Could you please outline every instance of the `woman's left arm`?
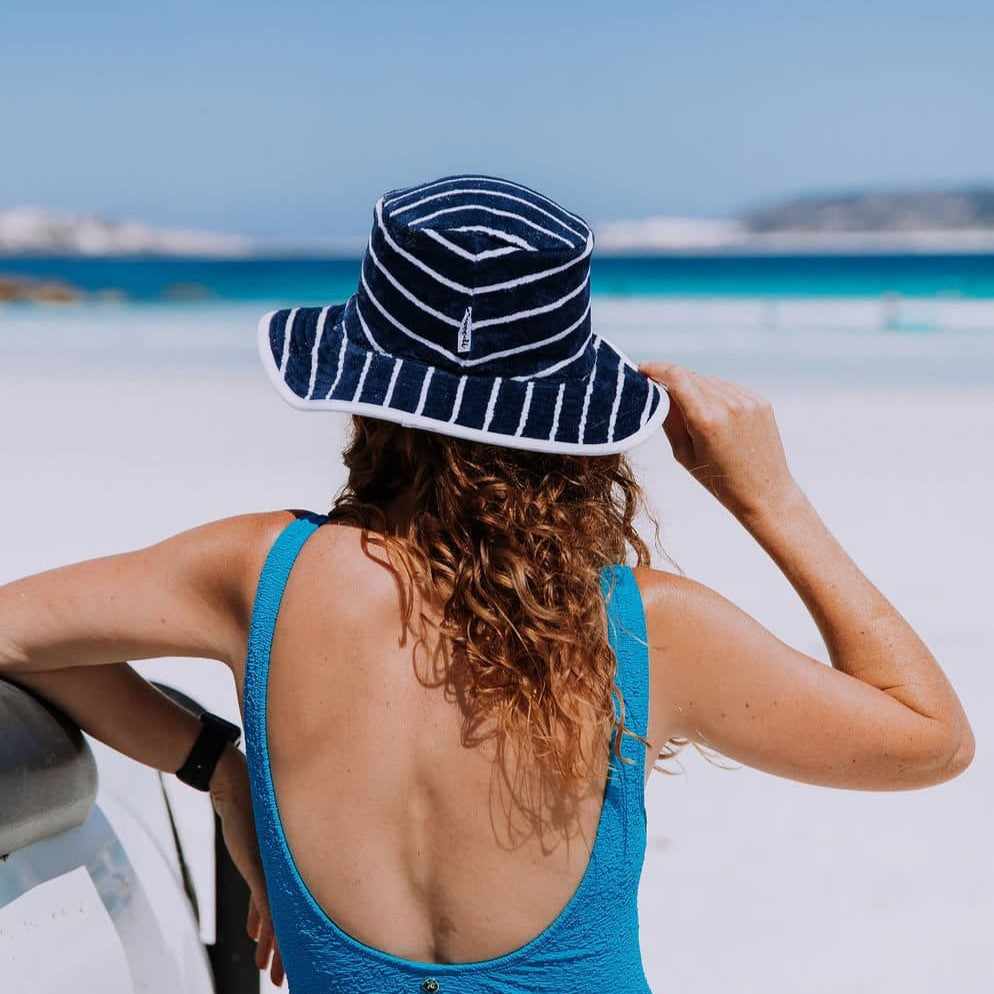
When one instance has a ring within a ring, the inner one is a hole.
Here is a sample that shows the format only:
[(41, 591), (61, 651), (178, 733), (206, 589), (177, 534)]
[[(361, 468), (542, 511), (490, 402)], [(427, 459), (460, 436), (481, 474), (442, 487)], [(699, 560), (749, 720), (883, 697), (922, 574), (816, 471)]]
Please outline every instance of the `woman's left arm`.
[(143, 549), (95, 559), (43, 572), (0, 586), (0, 676), (157, 657), (178, 656), (219, 659), (230, 665), (244, 647), (254, 581), (262, 564), (265, 546), (291, 518), (289, 511), (237, 516), (194, 528)]
[[(230, 666), (244, 655), (253, 593), (262, 563), (276, 535), (294, 516), (282, 511), (228, 518), (184, 532), (148, 548), (57, 568), (0, 586), (0, 675), (34, 690), (61, 709), (87, 733), (133, 759), (163, 771), (174, 772), (183, 764), (202, 726), (198, 718), (151, 685), (123, 660), (175, 656), (219, 659)], [(252, 892), (248, 929), (258, 940), (256, 964), (265, 970), (272, 954), (272, 977), (278, 984), (282, 978), (253, 827), (245, 756), (236, 748), (228, 745), (210, 780), (211, 799), (222, 820), (229, 851)]]
[(90, 560), (29, 576), (0, 587), (0, 675), (33, 689), (64, 711), (87, 733), (139, 762), (171, 773), (181, 766), (201, 728), (198, 718), (157, 690), (122, 660), (176, 655), (218, 659), (230, 665), (244, 653), (255, 582), (269, 546), (293, 514), (281, 511), (226, 518), (182, 533), (144, 549)]

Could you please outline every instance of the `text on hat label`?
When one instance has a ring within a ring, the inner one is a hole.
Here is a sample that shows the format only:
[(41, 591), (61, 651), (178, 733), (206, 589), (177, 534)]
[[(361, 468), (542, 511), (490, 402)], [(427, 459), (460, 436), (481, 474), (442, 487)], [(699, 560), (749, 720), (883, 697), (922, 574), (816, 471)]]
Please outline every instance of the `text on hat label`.
[(472, 321), (471, 316), (472, 308), (470, 305), (466, 310), (459, 328), (457, 344), (457, 351), (461, 353), (470, 351), (471, 347), (471, 337)]

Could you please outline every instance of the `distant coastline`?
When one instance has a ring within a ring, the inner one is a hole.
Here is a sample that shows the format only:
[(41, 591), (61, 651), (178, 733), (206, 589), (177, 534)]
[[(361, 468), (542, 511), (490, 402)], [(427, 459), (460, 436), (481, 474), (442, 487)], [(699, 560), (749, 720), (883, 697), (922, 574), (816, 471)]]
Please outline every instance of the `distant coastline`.
[[(717, 219), (664, 216), (612, 221), (595, 226), (596, 254), (608, 256), (808, 255), (994, 254), (994, 186), (959, 189), (805, 196), (754, 209), (736, 218)], [(364, 236), (293, 239), (260, 238), (180, 228), (161, 228), (137, 221), (107, 219), (81, 214), (61, 214), (30, 207), (0, 210), (0, 263), (6, 258), (143, 258), (221, 260), (279, 259), (355, 259), (361, 256), (366, 240)]]

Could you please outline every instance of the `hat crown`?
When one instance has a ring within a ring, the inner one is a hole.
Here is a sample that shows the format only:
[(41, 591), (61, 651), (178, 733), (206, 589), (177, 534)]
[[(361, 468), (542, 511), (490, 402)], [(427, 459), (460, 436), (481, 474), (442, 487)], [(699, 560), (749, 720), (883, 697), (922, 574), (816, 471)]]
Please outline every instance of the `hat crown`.
[(593, 234), (584, 220), (526, 186), (494, 177), (461, 174), (389, 193), (378, 199), (357, 293), (344, 314), (348, 334), (369, 348), (435, 365), (457, 373), (508, 376), (555, 375), (558, 379), (586, 376), (592, 362), (589, 273)]
[(578, 243), (582, 249), (590, 232), (585, 222), (550, 199), (525, 187), (492, 177), (456, 176), (417, 187), (392, 191), (383, 196), (384, 218), (392, 231), (412, 237), (431, 232), (430, 238), (437, 239), (438, 234), (474, 253), (493, 252), (479, 260), (484, 266), (511, 252), (497, 252), (509, 249), (557, 253), (574, 252)]

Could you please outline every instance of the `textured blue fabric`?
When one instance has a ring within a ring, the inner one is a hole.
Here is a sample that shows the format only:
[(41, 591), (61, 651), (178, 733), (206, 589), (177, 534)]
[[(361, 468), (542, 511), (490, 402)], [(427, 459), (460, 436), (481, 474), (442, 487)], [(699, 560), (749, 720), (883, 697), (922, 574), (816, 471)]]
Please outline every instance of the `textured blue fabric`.
[(375, 205), (374, 220), (356, 292), (343, 304), (285, 309), (266, 314), (260, 323), (259, 354), (277, 390), (293, 407), (359, 413), (489, 443), (542, 451), (606, 454), (630, 448), (659, 429), (668, 407), (664, 389), (642, 373), (614, 344), (592, 331), (589, 264), (595, 238), (583, 219), (526, 186), (491, 176), (449, 176), (382, 196)]
[[(320, 908), (299, 875), (280, 822), (272, 782), (265, 722), (268, 669), (274, 627), (288, 576), (302, 545), (325, 518), (312, 515), (292, 522), (275, 542), (261, 573), (251, 624), (244, 692), (244, 722), (255, 818), (275, 929), (292, 994), (327, 994), (344, 989), (359, 994), (416, 994), (437, 990), (439, 994), (586, 994), (596, 991), (617, 994), (650, 994), (640, 954), (637, 897), (646, 844), (644, 793), (644, 746), (624, 735), (620, 752), (634, 763), (620, 763), (612, 754), (601, 817), (587, 870), (574, 894), (555, 920), (538, 936), (505, 956), (457, 965), (408, 961), (367, 945), (344, 932)], [(642, 600), (630, 566), (614, 565), (602, 571), (601, 581), (608, 612), (610, 641), (617, 657), (617, 682), (624, 697), (626, 726), (645, 736), (648, 716), (648, 653)]]

